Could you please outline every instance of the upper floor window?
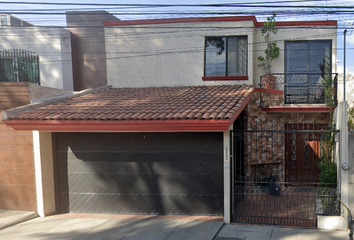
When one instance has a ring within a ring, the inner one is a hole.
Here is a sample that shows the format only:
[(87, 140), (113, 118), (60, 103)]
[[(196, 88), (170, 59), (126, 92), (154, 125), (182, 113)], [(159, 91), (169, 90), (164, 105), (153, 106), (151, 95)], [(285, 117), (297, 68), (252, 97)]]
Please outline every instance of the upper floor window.
[(311, 40), (307, 41), (285, 41), (285, 73), (284, 84), (285, 104), (324, 104), (332, 99), (328, 99), (325, 91), (327, 84), (334, 84), (334, 80), (331, 73), (332, 67), (331, 56), (332, 58), (332, 42), (329, 40)]
[(39, 63), (39, 59), (38, 55), (26, 50), (4, 50), (0, 52), (0, 82), (29, 82), (37, 84), (41, 83), (40, 82)]
[(247, 36), (231, 36), (227, 37), (226, 36), (222, 37), (205, 37), (205, 63), (204, 76), (247, 76), (248, 48)]
[(285, 42), (285, 67), (286, 73), (331, 73), (331, 40), (313, 40), (311, 41), (289, 41)]

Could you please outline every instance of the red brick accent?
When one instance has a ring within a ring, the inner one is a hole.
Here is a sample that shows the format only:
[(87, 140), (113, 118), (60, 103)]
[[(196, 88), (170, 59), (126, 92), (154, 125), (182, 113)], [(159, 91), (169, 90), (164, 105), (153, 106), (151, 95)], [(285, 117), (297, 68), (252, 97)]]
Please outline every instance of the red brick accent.
[[(138, 20), (116, 21), (107, 21), (103, 22), (103, 26), (118, 26), (135, 25), (158, 24), (179, 23), (202, 22), (225, 22), (248, 21), (252, 21), (256, 27), (262, 27), (264, 22), (258, 22), (255, 16), (233, 16), (231, 17), (209, 17), (183, 18), (161, 19), (146, 19)], [(277, 22), (277, 26), (314, 26), (331, 25), (336, 26), (338, 21), (284, 21), (282, 22)]]
[(269, 93), (278, 94), (283, 94), (283, 91), (282, 90), (266, 89), (259, 88), (255, 88), (254, 91), (257, 92)]
[(205, 76), (201, 78), (203, 79), (201, 80), (206, 81), (245, 81), (249, 79), (248, 76)]
[(255, 25), (258, 23), (255, 17), (256, 16), (237, 16), (235, 17), (208, 17), (200, 18), (202, 17), (190, 18), (183, 18), (161, 19), (148, 19), (138, 20), (116, 21), (107, 21), (103, 22), (104, 27), (105, 26), (115, 26), (136, 25), (157, 24), (179, 23), (201, 22), (226, 22), (247, 21), (253, 21)]
[(266, 112), (329, 112), (334, 110), (334, 108), (333, 107), (323, 106), (270, 106), (268, 107), (262, 107), (261, 109)]

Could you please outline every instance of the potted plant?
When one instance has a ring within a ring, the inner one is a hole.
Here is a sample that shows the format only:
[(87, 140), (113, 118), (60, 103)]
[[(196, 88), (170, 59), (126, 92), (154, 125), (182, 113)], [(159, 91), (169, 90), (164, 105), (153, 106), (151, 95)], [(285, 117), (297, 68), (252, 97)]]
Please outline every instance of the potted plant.
[(277, 34), (278, 29), (276, 26), (275, 19), (276, 15), (274, 12), (272, 16), (267, 18), (267, 21), (264, 22), (261, 31), (267, 46), (264, 52), (266, 56), (260, 56), (256, 59), (260, 62), (257, 66), (262, 67), (263, 73), (264, 74), (261, 79), (261, 83), (263, 88), (269, 89), (273, 89), (275, 85), (275, 83), (276, 77), (271, 75), (271, 63), (273, 59), (278, 58), (280, 53), (280, 49), (277, 45), (277, 41), (271, 41), (270, 38), (271, 34)]

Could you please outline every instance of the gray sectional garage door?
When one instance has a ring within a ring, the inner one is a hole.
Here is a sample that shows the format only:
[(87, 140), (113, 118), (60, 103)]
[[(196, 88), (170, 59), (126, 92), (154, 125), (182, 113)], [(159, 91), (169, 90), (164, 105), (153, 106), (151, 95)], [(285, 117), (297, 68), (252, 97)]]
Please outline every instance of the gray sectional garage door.
[(59, 193), (58, 206), (61, 212), (86, 213), (135, 214), (185, 214), (208, 215), (223, 215), (223, 168), (222, 133), (59, 133), (55, 136), (57, 144), (57, 155), (58, 189)]

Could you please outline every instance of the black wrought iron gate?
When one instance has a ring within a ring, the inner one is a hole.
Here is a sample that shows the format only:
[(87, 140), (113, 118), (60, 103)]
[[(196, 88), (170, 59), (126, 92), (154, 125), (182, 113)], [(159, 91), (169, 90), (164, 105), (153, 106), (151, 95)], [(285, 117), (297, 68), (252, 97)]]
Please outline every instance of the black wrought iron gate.
[(262, 123), (257, 127), (250, 124), (244, 127), (242, 123), (231, 132), (232, 139), (233, 177), (233, 205), (232, 214), (234, 222), (254, 223), (263, 224), (316, 227), (317, 214), (339, 215), (339, 205), (337, 199), (337, 167), (333, 160), (333, 147), (336, 135), (340, 132), (332, 129), (326, 123), (309, 123), (291, 123), (273, 126), (268, 124), (267, 130), (262, 129)]

